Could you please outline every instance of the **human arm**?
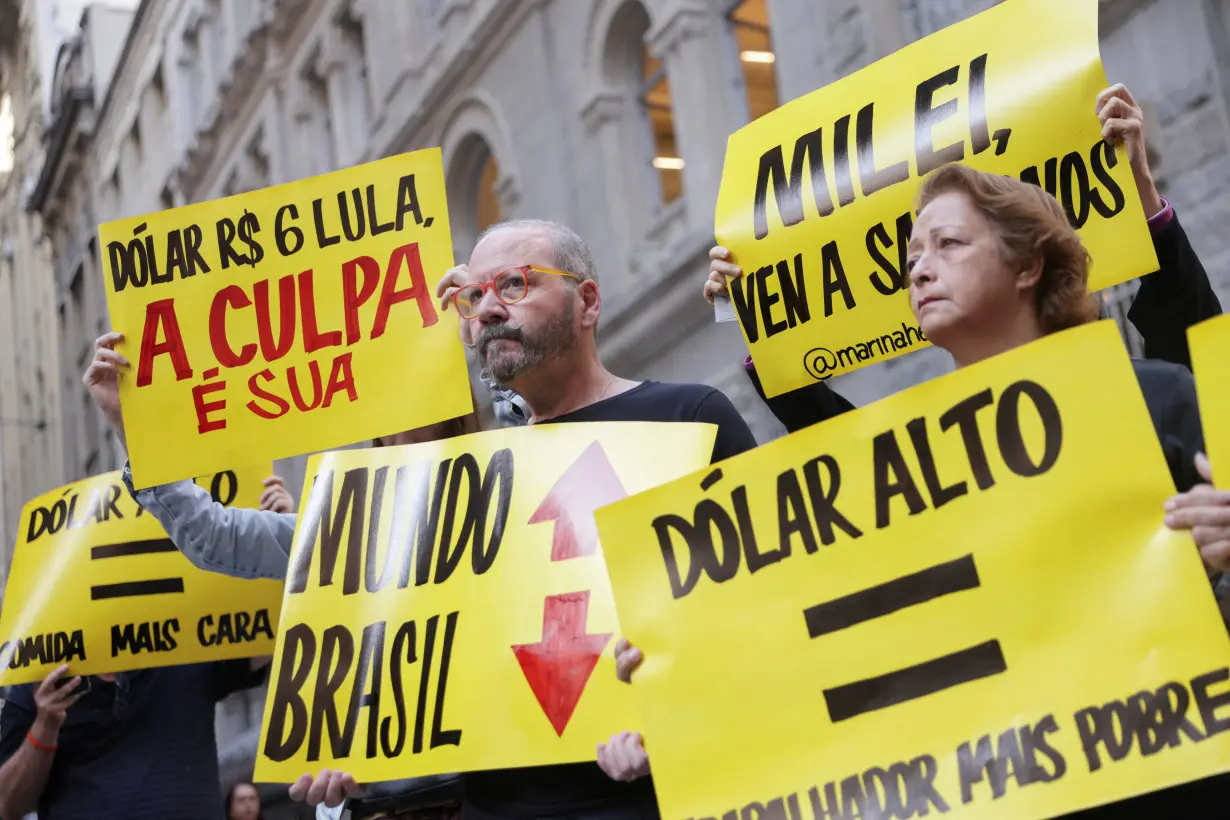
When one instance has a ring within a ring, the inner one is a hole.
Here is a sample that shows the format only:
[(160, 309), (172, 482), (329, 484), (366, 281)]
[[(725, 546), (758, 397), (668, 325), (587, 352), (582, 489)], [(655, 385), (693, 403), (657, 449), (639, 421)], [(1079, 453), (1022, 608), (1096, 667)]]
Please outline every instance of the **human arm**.
[(56, 685), (68, 670), (67, 664), (51, 672), (37, 687), (20, 687), (12, 691), (0, 711), (0, 759), (5, 761), (0, 767), (0, 818), (18, 818), (35, 809), (50, 775), (60, 732), (69, 707), (81, 696), (75, 692), (81, 681), (79, 677), (70, 678), (61, 688)]
[(281, 580), (285, 578), (295, 529), (296, 514), (226, 507), (214, 501), (207, 491), (189, 480), (137, 490), (132, 485), (130, 465), (126, 464), (121, 478), (135, 502), (157, 519), (180, 552), (195, 566), (204, 570), (247, 579), (259, 578)]
[[(125, 464), (122, 476), (126, 488), (137, 504), (156, 518), (176, 546), (192, 564), (202, 569), (237, 577), (283, 579), (286, 573), (296, 519), (293, 514), (268, 511), (227, 508), (213, 501), (209, 494), (189, 479), (138, 491), (133, 487), (130, 464)], [(83, 384), (121, 442), (126, 445), (118, 386), (119, 374), (130, 369), (129, 361), (114, 349), (123, 334), (111, 332), (95, 341), (95, 356), (82, 378)]]
[(1146, 357), (1170, 362), (1190, 369), (1191, 364), (1186, 331), (1189, 327), (1204, 320), (1221, 314), (1222, 309), (1205, 271), (1171, 205), (1167, 202), (1163, 211), (1149, 221), (1160, 270), (1141, 278), (1139, 288), (1128, 311), (1127, 318), (1142, 336)]
[(807, 385), (771, 398), (766, 395), (752, 360), (749, 355), (744, 362), (745, 370), (757, 393), (788, 432), (792, 433), (855, 409), (854, 405), (822, 381)]
[(1146, 358), (1158, 359), (1191, 368), (1185, 330), (1193, 324), (1221, 313), (1221, 308), (1207, 275), (1171, 205), (1157, 190), (1148, 162), (1142, 110), (1125, 86), (1117, 84), (1100, 92), (1095, 102), (1095, 109), (1102, 124), (1103, 139), (1125, 150), (1152, 237), (1159, 267), (1157, 271), (1142, 277), (1139, 289), (1128, 312), (1128, 318), (1143, 337)]
[[(600, 743), (597, 747), (597, 763), (606, 775), (615, 781), (626, 782), (646, 776), (651, 772), (647, 753), (644, 748), (643, 739), (639, 732), (624, 731), (611, 737), (608, 743)], [(629, 642), (626, 637), (620, 637), (615, 646), (616, 673), (619, 680), (630, 684), (632, 672), (639, 666), (643, 659), (641, 651)]]

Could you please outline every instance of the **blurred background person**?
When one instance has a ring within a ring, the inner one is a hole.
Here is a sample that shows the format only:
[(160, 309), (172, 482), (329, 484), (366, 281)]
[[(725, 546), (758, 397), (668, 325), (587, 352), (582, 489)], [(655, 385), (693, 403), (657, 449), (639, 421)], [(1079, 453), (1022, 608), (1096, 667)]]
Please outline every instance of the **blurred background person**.
[(259, 792), (253, 783), (246, 781), (241, 781), (231, 786), (227, 793), (224, 802), (226, 813), (226, 820), (264, 820)]

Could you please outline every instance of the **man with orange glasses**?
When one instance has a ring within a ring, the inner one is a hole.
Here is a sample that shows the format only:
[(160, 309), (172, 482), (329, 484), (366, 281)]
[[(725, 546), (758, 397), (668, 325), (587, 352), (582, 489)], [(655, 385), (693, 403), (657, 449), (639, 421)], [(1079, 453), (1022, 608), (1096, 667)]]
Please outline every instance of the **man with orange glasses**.
[(530, 412), (529, 424), (605, 421), (709, 422), (718, 427), (712, 460), (721, 460), (756, 446), (749, 429), (726, 396), (706, 385), (637, 382), (615, 376), (604, 367), (597, 356), (596, 331), (602, 305), (593, 259), (587, 246), (574, 231), (558, 223), (536, 220), (515, 220), (494, 225), (481, 236), (468, 265), (452, 269), (437, 288), (446, 308), (451, 305), (460, 312), (462, 340), (474, 350), (484, 374), (521, 397)]
[[(708, 422), (718, 427), (711, 460), (719, 461), (753, 448), (757, 444), (742, 417), (723, 393), (707, 385), (628, 381), (609, 372), (598, 358), (595, 335), (603, 304), (590, 250), (576, 233), (559, 223), (533, 220), (516, 220), (495, 225), (480, 237), (468, 265), (451, 270), (438, 287), (438, 294), (460, 313), (462, 340), (473, 349), (486, 376), (521, 396), (530, 412), (529, 424), (616, 421), (675, 422)], [(594, 763), (467, 773), (463, 819), (568, 817), (573, 818), (641, 818), (658, 816), (651, 778), (615, 783)]]

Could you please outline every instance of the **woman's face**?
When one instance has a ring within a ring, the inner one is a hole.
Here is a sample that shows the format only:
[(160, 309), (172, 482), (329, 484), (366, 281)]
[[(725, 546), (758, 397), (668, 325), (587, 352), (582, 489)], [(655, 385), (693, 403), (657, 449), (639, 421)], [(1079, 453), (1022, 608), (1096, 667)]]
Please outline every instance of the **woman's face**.
[(912, 231), (907, 262), (909, 272), (911, 307), (922, 331), (933, 344), (949, 350), (964, 337), (987, 337), (1010, 320), (1013, 312), (1022, 309), (1020, 277), (1004, 261), (998, 239), (990, 223), (974, 206), (965, 193), (949, 192), (936, 197), (921, 211)]
[(233, 792), (228, 814), (229, 820), (255, 820), (259, 817), (261, 808), (259, 795), (255, 787), (250, 784), (244, 784), (237, 787)]

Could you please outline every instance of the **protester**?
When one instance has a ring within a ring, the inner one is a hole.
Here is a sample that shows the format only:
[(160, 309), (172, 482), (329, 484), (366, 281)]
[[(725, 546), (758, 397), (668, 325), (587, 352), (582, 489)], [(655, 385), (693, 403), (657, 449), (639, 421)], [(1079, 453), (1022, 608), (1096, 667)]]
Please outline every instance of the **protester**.
[[(136, 502), (156, 517), (184, 556), (198, 568), (237, 577), (284, 580), (296, 522), (295, 503), (278, 475), (266, 479), (259, 510), (222, 507), (191, 479), (137, 491), (132, 486), (130, 465), (124, 465), (123, 481)], [(126, 440), (118, 392), (117, 374), (130, 366), (126, 358), (113, 349), (123, 335), (109, 332), (95, 341), (96, 355), (83, 377), (84, 385), (126, 449)], [(373, 446), (398, 446), (440, 440), (480, 431), (477, 407), (471, 414), (373, 440)], [(292, 787), (292, 797), (303, 800), (313, 786), (322, 795), (311, 802), (321, 802), (327, 789), (330, 806), (340, 806), (343, 797), (359, 797), (364, 793), (354, 779), (343, 773), (325, 773), (315, 782), (307, 775)], [(414, 802), (432, 802), (442, 794), (446, 800), (455, 799), (453, 782), (447, 775), (429, 779), (417, 778), (395, 784), (414, 796)]]
[[(1103, 128), (1103, 138), (1125, 149), (1153, 240), (1160, 270), (1141, 278), (1138, 290), (1127, 316), (1143, 337), (1146, 357), (1191, 367), (1186, 334), (1187, 327), (1221, 313), (1221, 308), (1204, 269), (1169, 202), (1158, 193), (1148, 162), (1142, 112), (1127, 88), (1119, 83), (1100, 92), (1094, 104)], [(789, 433), (852, 409), (853, 405), (823, 381), (771, 398), (766, 398), (750, 356), (743, 362), (754, 387)], [(742, 269), (730, 259), (729, 251), (721, 246), (712, 248), (710, 273), (702, 291), (709, 302), (728, 291), (728, 279), (742, 276)], [(1192, 479), (1190, 461), (1183, 468)]]
[(720, 392), (708, 386), (636, 382), (614, 376), (598, 361), (595, 331), (601, 311), (601, 297), (590, 252), (578, 235), (561, 224), (536, 220), (517, 220), (498, 224), (483, 234), (469, 264), (450, 271), (438, 288), (445, 305), (452, 303), (462, 316), (462, 340), (474, 349), (485, 375), (521, 396), (530, 412), (529, 424), (589, 421), (708, 421), (719, 426), (713, 457), (716, 461), (754, 446), (754, 440), (741, 416)]
[[(580, 237), (562, 224), (521, 219), (496, 225), (480, 237), (468, 265), (449, 272), (438, 288), (462, 313), (462, 336), (472, 344), (486, 376), (523, 398), (533, 424), (599, 421), (709, 422), (717, 426), (712, 460), (730, 457), (756, 446), (747, 424), (724, 395), (709, 386), (637, 382), (616, 377), (603, 367), (597, 356), (595, 331), (601, 312), (601, 296), (590, 251)], [(220, 507), (188, 481), (133, 492), (136, 501), (157, 518), (177, 546), (198, 567), (240, 577), (284, 578), (293, 535), (294, 518)], [(657, 816), (656, 801), (648, 779), (628, 786), (610, 781), (593, 763), (467, 774), (464, 818), (568, 815), (579, 817)], [(113, 332), (98, 339), (95, 358), (83, 378), (94, 399), (123, 442), (123, 425), (115, 376), (130, 365), (114, 348), (121, 337)], [(316, 779), (306, 775), (292, 787), (292, 797), (332, 807), (362, 792), (354, 778), (343, 772), (324, 771)], [(124, 476), (131, 492), (131, 473), (126, 465)]]
[[(132, 486), (130, 465), (126, 463), (122, 475), (123, 481), (136, 502), (159, 521), (179, 550), (198, 568), (241, 578), (284, 580), (297, 517), (292, 505), (283, 510), (269, 507), (285, 490), (277, 476), (268, 479), (260, 510), (223, 507), (190, 479), (136, 491)], [(117, 375), (130, 366), (128, 360), (114, 349), (123, 336), (113, 331), (100, 337), (95, 341), (95, 357), (83, 376), (83, 383), (124, 447), (126, 440), (119, 399)], [(449, 420), (391, 436), (385, 443), (407, 444), (450, 437), (479, 430), (476, 410), (459, 419)]]
[[(980, 172), (955, 163), (935, 171), (923, 184), (907, 260), (912, 310), (926, 338), (952, 355), (956, 368), (967, 367), (1046, 336), (1097, 319), (1097, 302), (1087, 292), (1089, 257), (1058, 202), (1042, 189), (1014, 179)], [(1171, 362), (1132, 361), (1150, 413), (1177, 482), (1188, 482), (1185, 465), (1195, 465), (1203, 443), (1191, 372)], [(1223, 775), (1072, 815), (1081, 818), (1172, 816), (1177, 805), (1185, 818), (1222, 817), (1230, 776)], [(649, 767), (639, 738), (625, 734), (613, 738), (598, 763), (615, 779), (634, 777)], [(640, 651), (624, 640), (617, 648), (617, 673), (626, 681), (642, 660)]]
[(164, 820), (169, 817), (218, 818), (225, 816), (218, 802), (219, 770), (214, 721), (216, 703), (233, 693), (262, 684), (269, 658), (184, 665), (108, 675), (68, 677), (68, 665), (59, 666), (40, 683), (10, 687), (0, 717), (0, 818), (16, 818), (36, 808), (40, 819), (122, 816), (128, 820)]
[[(461, 313), (463, 340), (472, 346), (485, 373), (523, 398), (531, 414), (529, 424), (611, 421), (689, 421), (714, 423), (718, 429), (711, 460), (721, 460), (753, 448), (756, 444), (745, 422), (725, 396), (709, 386), (629, 381), (609, 373), (598, 359), (595, 334), (601, 311), (601, 296), (590, 251), (572, 230), (553, 222), (518, 220), (496, 225), (481, 237), (467, 267), (450, 273), (437, 289)], [(576, 817), (657, 817), (656, 802), (648, 778), (627, 785), (605, 780), (594, 763), (469, 773), (463, 818), (571, 816)]]
[(264, 820), (259, 792), (254, 784), (246, 781), (242, 781), (233, 785), (228, 791), (224, 802), (227, 820)]

